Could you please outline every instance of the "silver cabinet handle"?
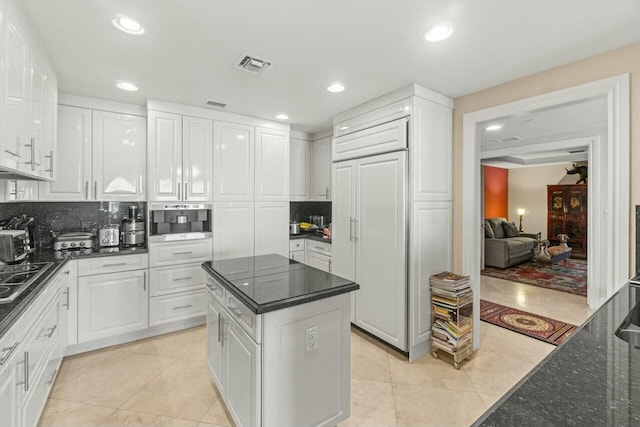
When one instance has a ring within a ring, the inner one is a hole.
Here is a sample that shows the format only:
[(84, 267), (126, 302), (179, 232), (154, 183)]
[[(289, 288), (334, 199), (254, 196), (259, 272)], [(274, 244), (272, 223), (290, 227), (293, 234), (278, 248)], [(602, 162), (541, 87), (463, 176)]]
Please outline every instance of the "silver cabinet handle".
[(221, 313), (218, 313), (218, 342), (221, 342), (221, 328), (222, 320)]
[(65, 292), (66, 296), (66, 303), (62, 305), (64, 306), (62, 307), (66, 307), (67, 311), (69, 311), (70, 297), (70, 289), (71, 288), (67, 287)]
[(85, 199), (88, 200), (89, 198), (89, 181), (86, 181), (85, 186)]
[(193, 278), (191, 277), (184, 277), (180, 278), (174, 278), (173, 280), (174, 282), (187, 280), (191, 280)]
[(102, 266), (103, 268), (112, 267), (126, 266), (128, 264), (125, 262), (120, 263), (104, 264)]
[(178, 200), (181, 200), (181, 183), (179, 183), (177, 184), (178, 196)]
[(30, 144), (26, 144), (25, 146), (30, 148), (30, 155), (31, 159), (29, 162), (25, 162), (25, 164), (30, 164), (32, 169), (30, 170), (35, 171), (35, 165), (36, 167), (35, 158), (35, 140), (34, 138), (30, 138)]
[(186, 305), (173, 307), (173, 310), (177, 310), (182, 309), (189, 308), (193, 306), (192, 304), (188, 304)]
[(212, 291), (216, 291), (218, 288), (214, 284), (209, 282), (207, 285)]
[(192, 251), (187, 251), (189, 252), (174, 252), (173, 255), (189, 255), (193, 253)]
[(56, 324), (54, 327), (42, 330), (45, 331), (49, 331), (49, 333), (45, 334), (46, 338), (51, 338), (55, 332), (56, 328), (57, 330), (58, 325)]
[(0, 366), (3, 366), (6, 362), (16, 350), (19, 344), (19, 342), (15, 342), (11, 347), (8, 347), (2, 348), (2, 352), (8, 352), (1, 358), (0, 359)]
[(143, 291), (147, 292), (146, 291), (146, 281), (147, 283), (146, 271), (143, 271)]
[(24, 380), (16, 383), (17, 386), (23, 385), (24, 387), (24, 391), (28, 393), (29, 387), (29, 354), (28, 352), (24, 352), (23, 359), (23, 361), (17, 363), (20, 364), (24, 364), (24, 377), (23, 375)]
[(97, 195), (98, 191), (98, 184), (97, 180), (95, 181), (94, 182), (94, 199), (98, 199)]
[(328, 201), (329, 197), (329, 188), (327, 187), (325, 187), (325, 197)]
[(356, 218), (353, 219), (354, 223), (354, 240), (356, 240), (357, 241), (359, 237), (358, 237), (357, 233), (358, 221)]
[(188, 185), (185, 181), (184, 186), (184, 190), (183, 199), (186, 201), (188, 198)]
[(351, 218), (349, 220), (349, 240), (352, 241), (353, 241), (353, 224), (354, 220), (355, 219)]
[(328, 261), (328, 267), (329, 273), (331, 272), (332, 268), (332, 261), (330, 258)]
[(50, 159), (50, 168), (45, 171), (50, 173), (50, 177), (53, 177), (54, 171), (54, 154), (53, 150), (50, 150), (50, 154), (45, 156), (46, 157)]

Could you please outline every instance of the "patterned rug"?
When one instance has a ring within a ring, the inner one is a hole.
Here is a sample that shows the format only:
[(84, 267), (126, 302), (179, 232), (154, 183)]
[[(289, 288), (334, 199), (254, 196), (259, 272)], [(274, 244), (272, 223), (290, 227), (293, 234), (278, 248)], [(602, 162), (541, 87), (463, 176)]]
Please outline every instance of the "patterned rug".
[(510, 268), (504, 269), (488, 267), (481, 271), (482, 275), (513, 281), (536, 286), (548, 288), (585, 296), (587, 295), (587, 261), (574, 259), (569, 259), (566, 266), (554, 264), (551, 268), (549, 264), (539, 263), (535, 260), (526, 262)]
[(562, 343), (569, 335), (575, 331), (576, 326), (567, 323), (533, 314), (487, 301), (481, 299), (481, 306), (480, 319), (484, 321), (528, 336), (554, 345)]

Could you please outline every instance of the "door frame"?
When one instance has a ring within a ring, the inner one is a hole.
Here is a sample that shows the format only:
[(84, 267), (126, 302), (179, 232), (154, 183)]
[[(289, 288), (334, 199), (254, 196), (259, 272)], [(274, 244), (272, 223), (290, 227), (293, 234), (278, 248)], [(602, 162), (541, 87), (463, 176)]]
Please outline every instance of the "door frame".
[[(474, 293), (474, 323), (479, 326), (481, 249), (484, 234), (481, 206), (481, 156), (480, 135), (479, 123), (494, 119), (573, 102), (578, 102), (605, 95), (607, 99), (607, 139), (594, 138), (590, 145), (590, 168), (603, 179), (597, 179), (599, 184), (589, 187), (592, 209), (590, 213), (589, 230), (593, 235), (588, 250), (588, 257), (599, 256), (593, 249), (598, 248), (600, 263), (591, 263), (592, 280), (587, 299), (588, 306), (595, 310), (626, 282), (629, 276), (630, 184), (629, 73), (465, 114), (463, 118), (461, 234), (462, 274), (469, 275)], [(474, 328), (474, 348), (479, 348), (480, 328)], [(542, 144), (534, 146), (540, 148)]]

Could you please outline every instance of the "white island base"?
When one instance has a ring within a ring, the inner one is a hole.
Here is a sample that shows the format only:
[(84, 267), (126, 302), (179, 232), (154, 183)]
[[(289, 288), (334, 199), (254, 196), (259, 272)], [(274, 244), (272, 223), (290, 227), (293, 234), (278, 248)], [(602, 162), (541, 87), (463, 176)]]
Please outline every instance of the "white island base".
[(279, 427), (334, 426), (348, 418), (350, 411), (350, 292), (261, 314), (255, 314), (214, 279), (209, 277), (207, 321), (207, 361), (210, 372), (237, 427)]

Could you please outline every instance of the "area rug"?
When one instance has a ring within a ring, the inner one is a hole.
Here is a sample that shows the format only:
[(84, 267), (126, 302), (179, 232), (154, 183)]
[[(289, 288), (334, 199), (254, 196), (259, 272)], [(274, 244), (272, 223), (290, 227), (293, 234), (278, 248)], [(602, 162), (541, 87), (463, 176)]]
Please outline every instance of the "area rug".
[(526, 262), (510, 268), (504, 269), (488, 267), (481, 271), (482, 275), (508, 280), (531, 285), (562, 291), (584, 296), (587, 296), (587, 264), (586, 260), (569, 259), (566, 266), (555, 264), (551, 267), (546, 263), (539, 263), (535, 260)]
[(576, 326), (563, 322), (523, 311), (487, 301), (481, 299), (481, 305), (480, 318), (481, 320), (542, 341), (555, 345), (562, 343), (569, 335), (575, 331)]

